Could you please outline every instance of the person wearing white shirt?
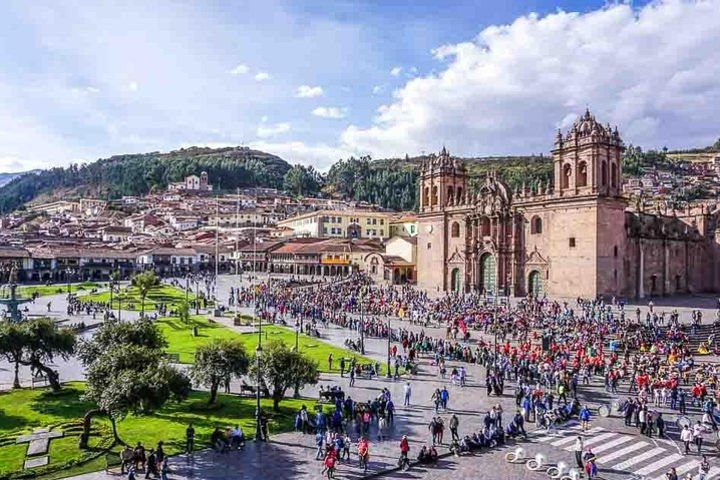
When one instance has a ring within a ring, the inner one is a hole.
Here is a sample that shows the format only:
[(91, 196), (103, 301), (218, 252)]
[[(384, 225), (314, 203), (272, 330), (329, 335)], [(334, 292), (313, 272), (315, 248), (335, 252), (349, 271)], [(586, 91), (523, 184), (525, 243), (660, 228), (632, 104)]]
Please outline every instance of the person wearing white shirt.
[(693, 433), (687, 424), (683, 429), (680, 436), (681, 441), (684, 443), (685, 449), (685, 455), (689, 454), (690, 443), (693, 441)]
[(693, 438), (695, 443), (697, 447), (698, 455), (700, 455), (702, 446), (703, 438), (703, 434), (706, 430), (704, 426), (702, 425), (700, 421), (696, 421), (698, 422), (693, 426)]

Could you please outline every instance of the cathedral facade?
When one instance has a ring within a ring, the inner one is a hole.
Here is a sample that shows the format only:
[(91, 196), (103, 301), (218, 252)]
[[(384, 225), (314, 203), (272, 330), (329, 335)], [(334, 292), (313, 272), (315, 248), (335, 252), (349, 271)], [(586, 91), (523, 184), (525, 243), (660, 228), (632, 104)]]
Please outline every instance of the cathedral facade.
[(516, 296), (531, 294), (565, 298), (607, 296), (630, 298), (719, 291), (720, 234), (717, 210), (702, 205), (681, 211), (656, 210), (648, 213), (641, 204), (633, 205), (622, 194), (622, 174), (621, 159), (624, 146), (617, 129), (602, 125), (587, 111), (565, 135), (558, 131), (553, 150), (553, 184), (511, 191), (496, 175), (488, 175), (476, 192), (469, 191), (467, 172), (462, 162), (451, 157), (445, 149), (425, 163), (421, 169), (417, 245), (417, 282), (419, 287), (430, 290), (464, 292), (476, 291)]

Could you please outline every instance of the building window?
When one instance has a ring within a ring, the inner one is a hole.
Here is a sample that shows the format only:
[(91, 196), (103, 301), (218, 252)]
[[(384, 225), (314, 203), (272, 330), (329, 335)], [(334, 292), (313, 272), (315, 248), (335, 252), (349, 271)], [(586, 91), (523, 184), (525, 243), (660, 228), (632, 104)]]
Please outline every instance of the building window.
[(532, 218), (531, 223), (531, 234), (541, 234), (542, 232), (542, 221), (540, 217), (536, 216)]
[(618, 247), (616, 246), (614, 246), (614, 257), (617, 257), (618, 255)]
[(451, 226), (451, 236), (454, 238), (458, 238), (460, 235), (460, 226), (458, 222), (453, 222)]
[(384, 225), (384, 219), (380, 219), (380, 225)]
[(384, 236), (384, 230), (382, 229), (380, 229), (380, 236)]
[(563, 170), (561, 180), (561, 188), (565, 189), (569, 188), (570, 184), (570, 178), (572, 175), (572, 168), (570, 164), (565, 164), (563, 168)]
[(587, 163), (585, 162), (581, 162), (578, 167), (577, 184), (578, 187), (583, 187), (587, 186)]
[(574, 237), (570, 237), (569, 240), (569, 247), (572, 248), (576, 247), (576, 238)]
[(410, 227), (410, 233), (413, 234), (415, 233), (415, 227), (416, 226), (412, 225)]
[(431, 249), (431, 243), (429, 243), (431, 242), (427, 243), (427, 249)]

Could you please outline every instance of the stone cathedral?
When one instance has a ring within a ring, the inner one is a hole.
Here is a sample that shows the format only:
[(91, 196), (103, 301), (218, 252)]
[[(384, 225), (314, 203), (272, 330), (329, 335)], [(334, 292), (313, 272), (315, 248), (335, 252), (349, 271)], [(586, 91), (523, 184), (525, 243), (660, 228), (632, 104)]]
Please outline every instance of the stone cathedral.
[(607, 296), (634, 298), (718, 291), (720, 284), (720, 235), (717, 206), (698, 205), (683, 211), (647, 210), (640, 204), (633, 205), (623, 196), (621, 158), (624, 147), (617, 129), (598, 123), (588, 110), (565, 135), (558, 131), (553, 148), (553, 185), (542, 185), (530, 190), (525, 187), (512, 191), (496, 176), (488, 175), (476, 193), (469, 190), (466, 169), (460, 160), (452, 158), (444, 148), (438, 155), (432, 155), (421, 169), (417, 245), (417, 286), (430, 290), (464, 292), (475, 291), (520, 296), (531, 294), (565, 298)]

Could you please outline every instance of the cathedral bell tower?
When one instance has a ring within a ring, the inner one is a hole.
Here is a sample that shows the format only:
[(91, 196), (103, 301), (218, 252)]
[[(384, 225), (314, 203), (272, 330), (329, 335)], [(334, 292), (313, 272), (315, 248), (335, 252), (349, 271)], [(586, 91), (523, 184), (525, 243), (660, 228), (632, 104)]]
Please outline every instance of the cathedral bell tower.
[(561, 196), (570, 196), (592, 194), (613, 197), (622, 196), (622, 182), (621, 159), (624, 146), (616, 127), (612, 130), (610, 125), (602, 126), (587, 109), (585, 114), (579, 118), (565, 136), (558, 131), (553, 151), (554, 167), (554, 192)]
[(428, 161), (424, 162), (421, 168), (420, 191), (420, 213), (441, 212), (445, 207), (463, 204), (467, 191), (467, 174), (464, 164), (456, 159), (452, 159), (444, 146), (438, 155), (432, 154)]

